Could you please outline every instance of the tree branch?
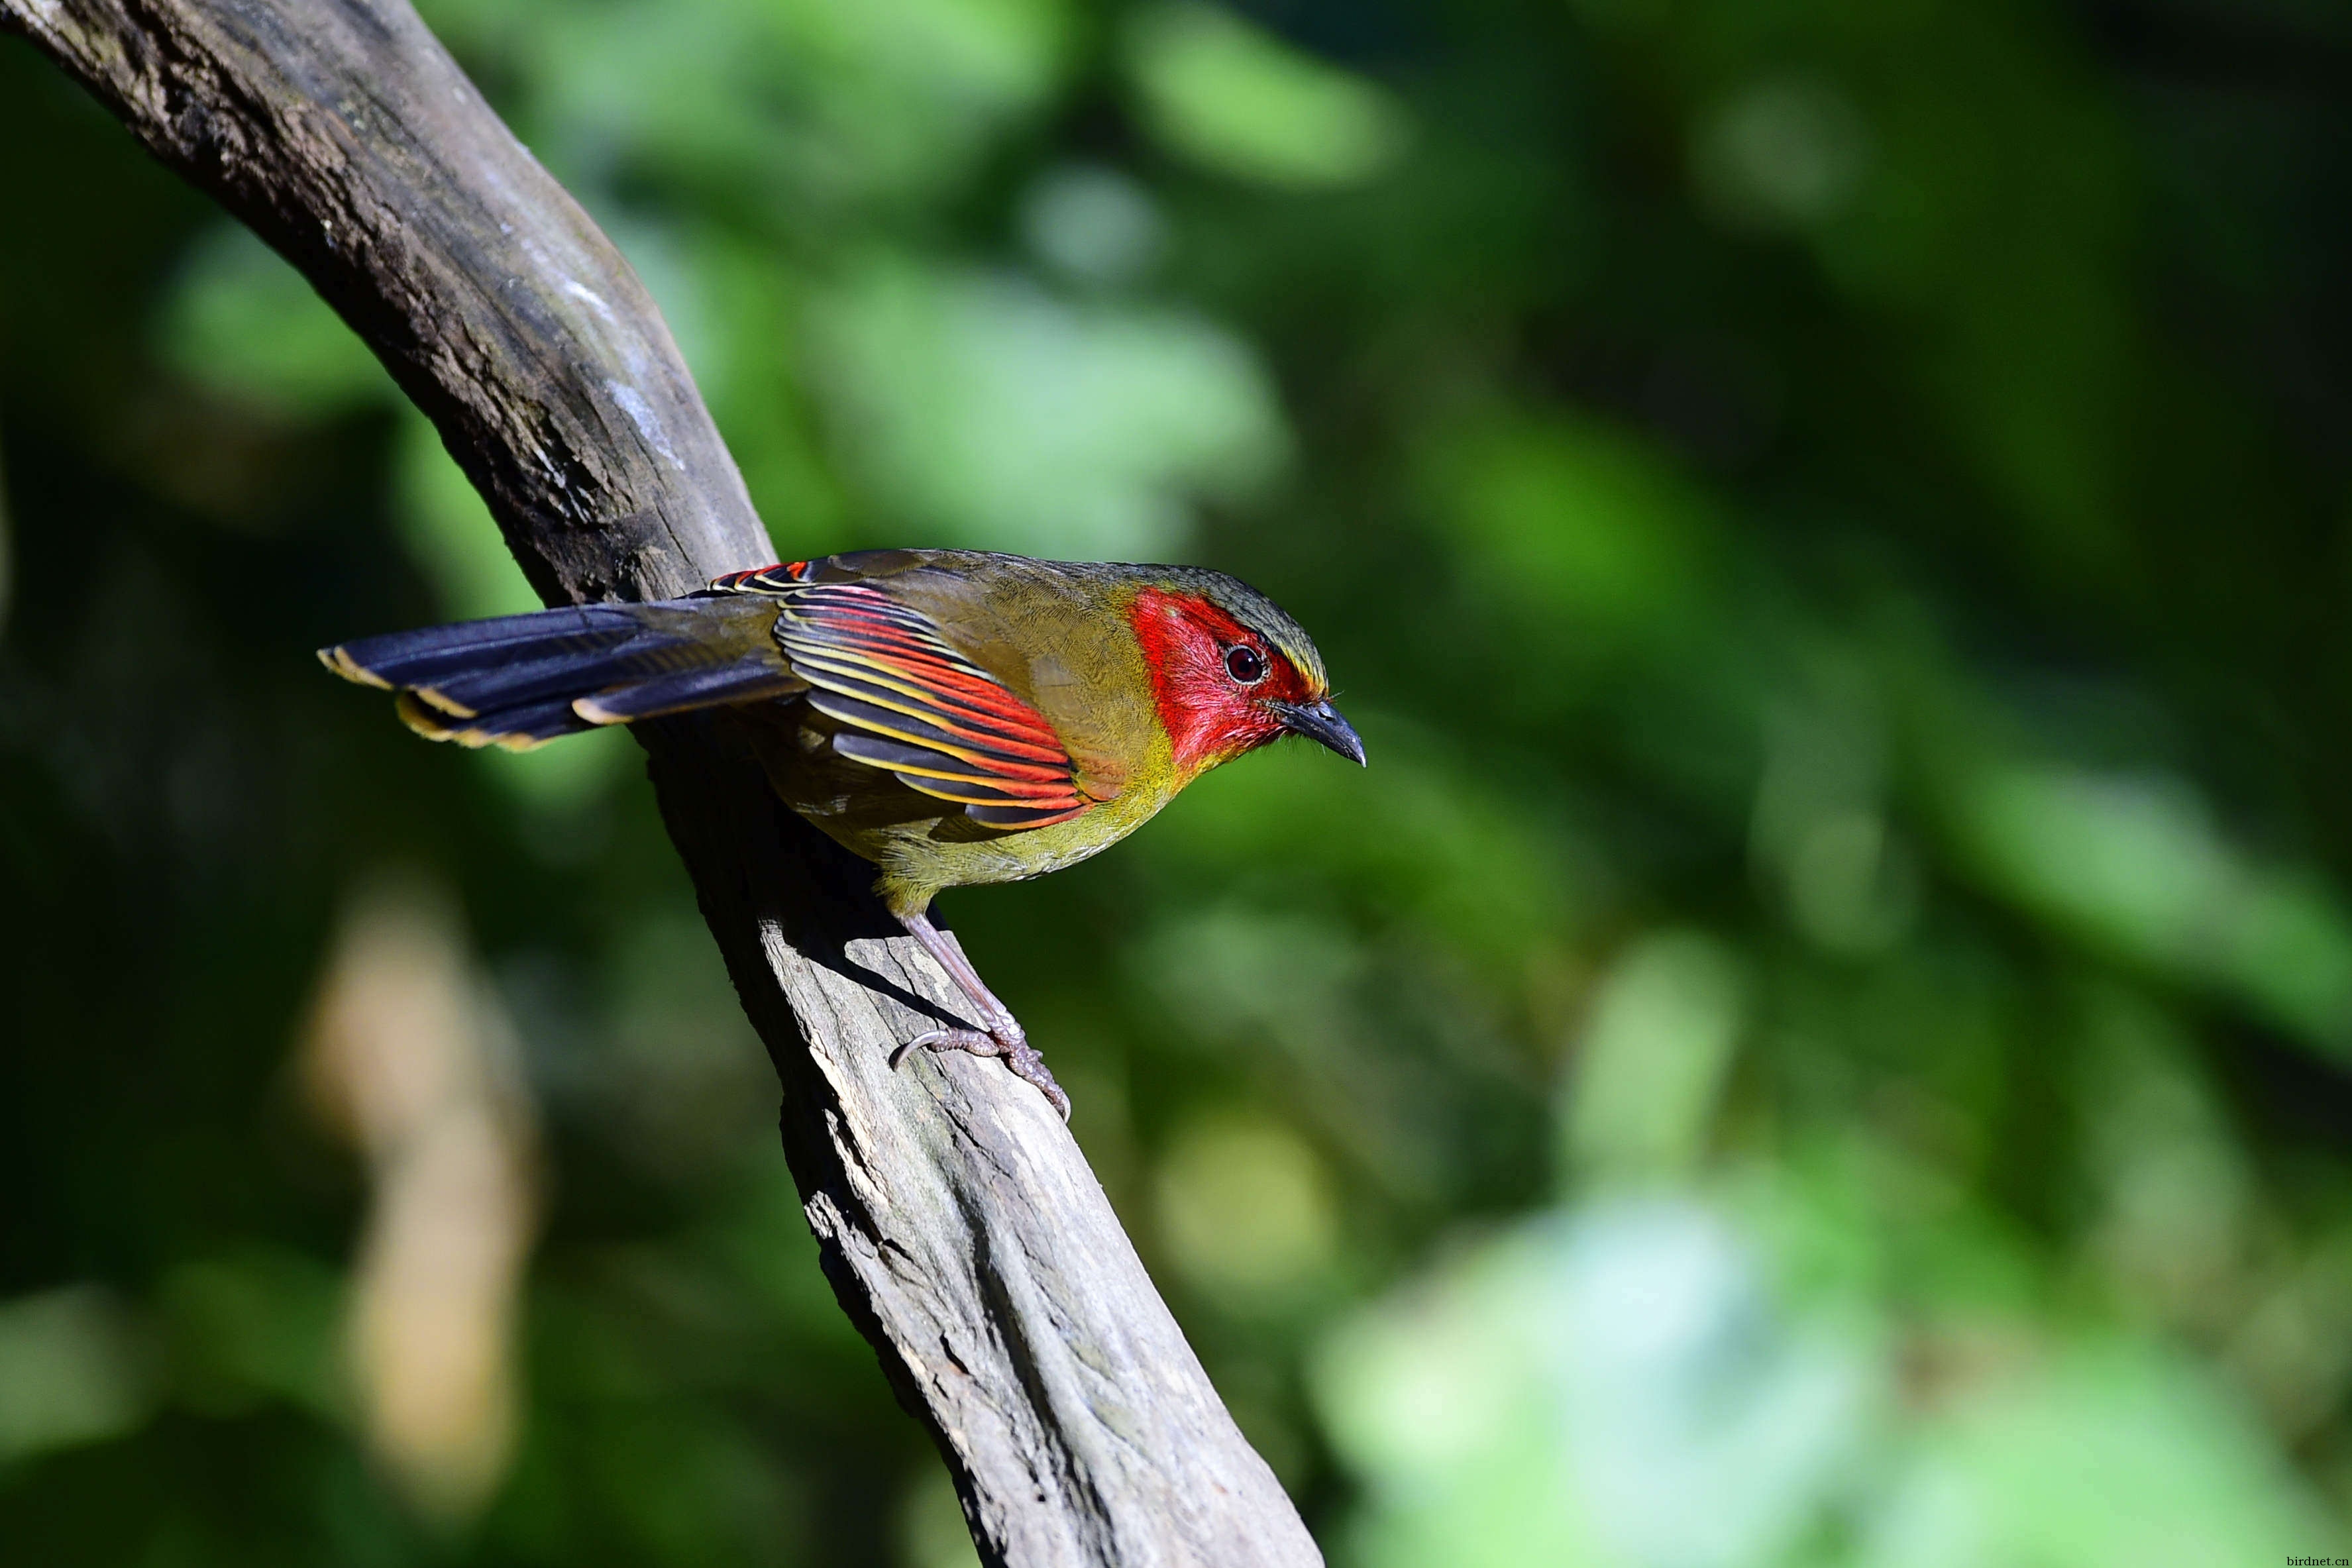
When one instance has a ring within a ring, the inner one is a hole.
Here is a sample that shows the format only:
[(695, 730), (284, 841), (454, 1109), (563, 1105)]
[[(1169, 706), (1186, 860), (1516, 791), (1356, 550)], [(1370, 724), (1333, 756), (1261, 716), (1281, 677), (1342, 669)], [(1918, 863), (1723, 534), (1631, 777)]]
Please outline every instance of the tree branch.
[[(835, 1291), (949, 1462), (984, 1561), (1029, 1565), (1312, 1564), (1321, 1560), (1272, 1474), (1239, 1434), (1151, 1284), (1076, 1145), (1040, 1096), (993, 1064), (956, 1056), (889, 1071), (893, 1045), (959, 1009), (952, 987), (886, 918), (866, 889), (871, 873), (780, 806), (720, 717), (643, 726), (661, 807), (739, 991), (784, 1082), (783, 1142)], [(652, 299), (594, 225), (510, 134), (403, 0), (0, 0), (0, 26), (24, 34), (89, 89), (167, 164), (215, 196), (292, 261), (382, 359), (482, 492), (524, 570), (549, 601), (667, 597), (776, 556)]]

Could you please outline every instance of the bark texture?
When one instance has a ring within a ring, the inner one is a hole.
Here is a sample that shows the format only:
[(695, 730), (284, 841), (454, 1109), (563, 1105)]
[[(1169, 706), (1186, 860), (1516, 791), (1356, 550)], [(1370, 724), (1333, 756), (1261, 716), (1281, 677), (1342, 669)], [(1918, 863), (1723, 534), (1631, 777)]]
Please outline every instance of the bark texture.
[[(780, 807), (721, 716), (643, 726), (661, 806), (741, 997), (783, 1080), (782, 1140), (837, 1295), (950, 1464), (984, 1562), (1017, 1565), (1303, 1565), (1321, 1559), (1273, 1475), (1241, 1437), (1154, 1289), (1075, 1143), (1041, 1096), (992, 1062), (955, 1056), (888, 1068), (895, 1044), (959, 1013), (954, 989), (870, 897), (870, 872)], [(295, 264), (380, 356), (486, 497), (514, 554), (548, 601), (674, 596), (720, 572), (778, 559), (652, 299), (596, 226), (508, 131), (404, 0), (0, 0), (0, 27), (23, 34), (83, 84), (163, 162), (214, 195)]]

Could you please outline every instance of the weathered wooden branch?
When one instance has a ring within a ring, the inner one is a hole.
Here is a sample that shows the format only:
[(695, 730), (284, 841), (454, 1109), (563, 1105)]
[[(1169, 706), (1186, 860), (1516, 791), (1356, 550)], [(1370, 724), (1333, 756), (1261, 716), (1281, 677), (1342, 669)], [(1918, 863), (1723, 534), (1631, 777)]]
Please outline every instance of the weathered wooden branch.
[[(1307, 1564), (1321, 1560), (1275, 1478), (1240, 1435), (1155, 1291), (1076, 1145), (1040, 1096), (994, 1064), (957, 1056), (889, 1071), (893, 1044), (959, 1009), (952, 988), (878, 911), (863, 868), (781, 808), (719, 721), (669, 722), (645, 735), (662, 809), (738, 988), (784, 1082), (783, 1143), (836, 1293), (949, 1462), (984, 1561), (1016, 1565)], [(721, 571), (775, 559), (734, 466), (652, 300), (596, 226), (509, 133), (404, 0), (0, 0), (0, 26), (23, 34), (80, 81), (163, 162), (214, 195), (294, 263), (380, 356), (486, 497), (513, 551), (548, 601), (676, 595)]]

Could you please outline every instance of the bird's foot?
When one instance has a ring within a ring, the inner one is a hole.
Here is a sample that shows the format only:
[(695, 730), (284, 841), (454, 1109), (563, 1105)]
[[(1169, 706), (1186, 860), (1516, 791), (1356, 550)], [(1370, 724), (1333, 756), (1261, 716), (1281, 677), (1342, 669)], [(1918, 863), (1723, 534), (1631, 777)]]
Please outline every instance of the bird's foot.
[(1014, 1074), (1041, 1091), (1066, 1124), (1071, 1116), (1071, 1103), (1045, 1064), (1043, 1055), (1018, 1032), (996, 1034), (963, 1028), (947, 1028), (926, 1032), (898, 1048), (891, 1056), (891, 1067), (898, 1068), (910, 1053), (919, 1049), (936, 1053), (956, 1050), (980, 1056), (1002, 1058)]

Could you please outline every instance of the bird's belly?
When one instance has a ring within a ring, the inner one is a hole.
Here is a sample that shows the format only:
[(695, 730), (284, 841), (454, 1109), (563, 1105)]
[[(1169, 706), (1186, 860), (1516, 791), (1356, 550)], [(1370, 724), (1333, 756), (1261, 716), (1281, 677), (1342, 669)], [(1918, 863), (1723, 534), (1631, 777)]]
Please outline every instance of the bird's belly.
[(941, 888), (1023, 881), (1076, 864), (1124, 838), (1157, 812), (1175, 791), (1139, 782), (1070, 821), (1007, 833), (975, 822), (957, 806), (913, 789), (886, 772), (833, 753), (824, 731), (788, 720), (760, 727), (758, 752), (776, 791), (794, 810), (838, 842), (880, 868), (879, 889), (895, 912), (920, 911)]
[(1165, 801), (1147, 801), (1136, 791), (1095, 807), (1075, 820), (1010, 833), (991, 831), (980, 839), (961, 836), (962, 815), (941, 820), (933, 834), (924, 835), (919, 843), (893, 844), (878, 861), (893, 870), (892, 860), (904, 860), (912, 870), (946, 873), (939, 883), (943, 887), (1023, 881), (1075, 864), (1116, 843), (1147, 821)]

